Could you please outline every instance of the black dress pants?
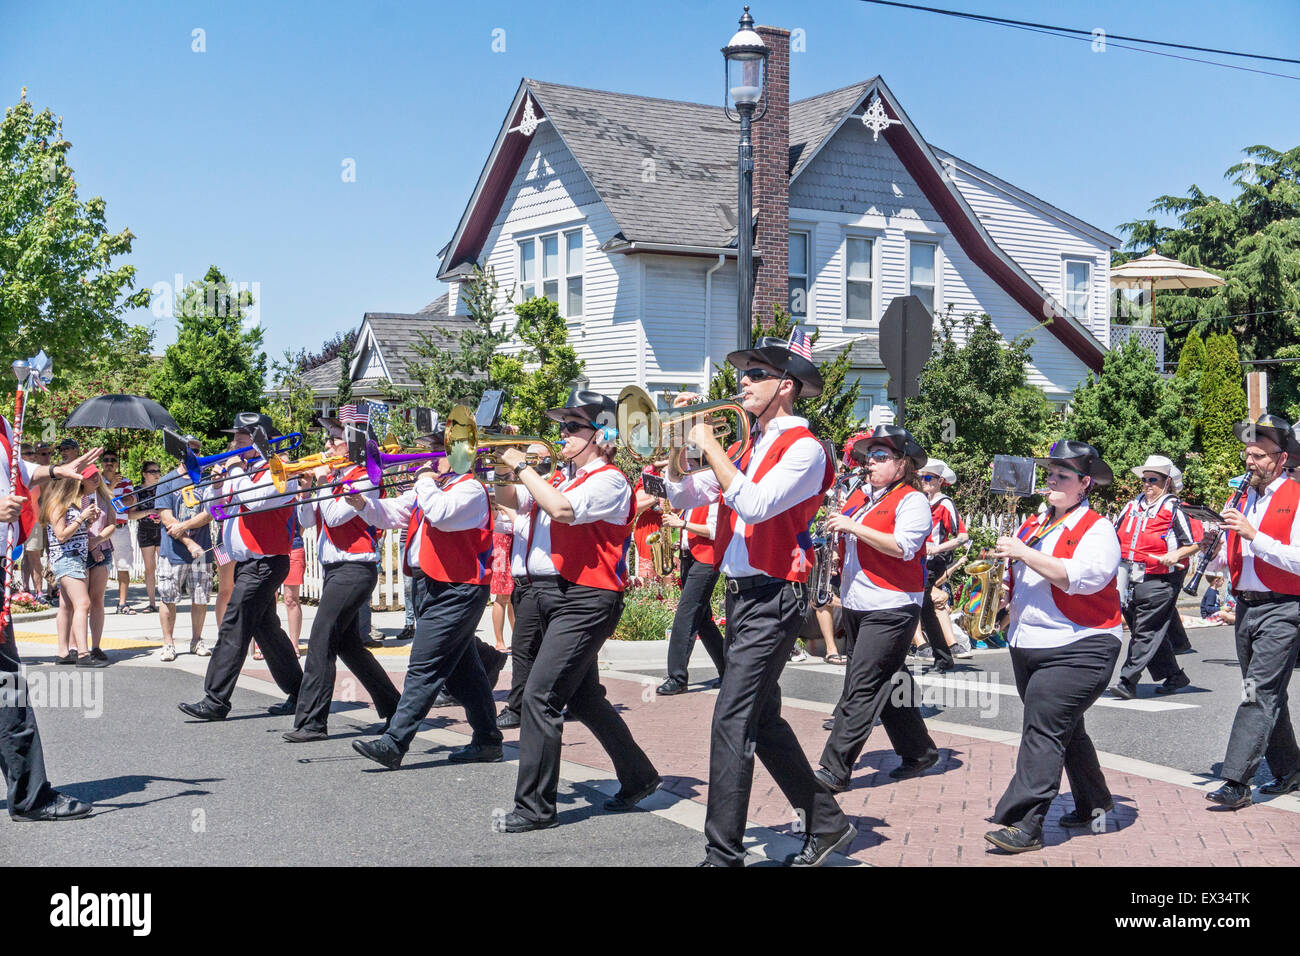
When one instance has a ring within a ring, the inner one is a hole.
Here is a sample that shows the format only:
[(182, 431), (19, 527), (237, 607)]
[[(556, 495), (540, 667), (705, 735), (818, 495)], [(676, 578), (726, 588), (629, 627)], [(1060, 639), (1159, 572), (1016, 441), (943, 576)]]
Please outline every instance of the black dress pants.
[(231, 698), (251, 641), (256, 640), (276, 685), (287, 695), (298, 694), (303, 676), (296, 649), (281, 625), (276, 611), (276, 592), (288, 574), (290, 558), (286, 555), (276, 555), (238, 562), (235, 567), (233, 588), (205, 676), (205, 697), (210, 704), (224, 712), (229, 712)]
[(360, 611), (367, 606), (378, 577), (378, 566), (375, 562), (346, 561), (323, 565), (323, 582), (320, 602), (312, 625), (303, 679), (299, 693), (294, 728), (325, 732), (334, 690), (337, 658), (341, 660), (366, 690), (380, 716), (387, 719), (395, 712), (400, 695), (390, 677), (363, 642)]
[(1059, 791), (1062, 766), (1069, 780), (1077, 812), (1089, 817), (1094, 809), (1110, 807), (1112, 800), (1093, 745), (1084, 725), (1084, 713), (1106, 689), (1119, 656), (1120, 640), (1112, 635), (1095, 633), (1061, 647), (1038, 649), (1012, 647), (1010, 653), (1017, 690), (1024, 706), (1022, 733), (1015, 774), (995, 809), (993, 821), (1003, 826), (1013, 825), (1036, 839), (1042, 836), (1043, 821), (1051, 803)]
[(780, 676), (797, 638), (809, 604), (808, 586), (769, 578), (755, 587), (734, 593), (728, 590), (726, 600), (727, 631), (725, 668), (713, 715), (710, 743), (709, 782), (705, 828), (707, 861), (720, 866), (743, 866), (745, 855), (743, 841), (753, 779), (755, 755), (776, 781), (807, 833), (826, 834), (842, 831), (847, 821), (832, 795), (820, 786), (792, 728), (781, 716)]
[(8, 809), (11, 814), (28, 812), (49, 802), (54, 792), (45, 774), (42, 748), (34, 710), (28, 701), (26, 683), (22, 673), (13, 627), (10, 621), (0, 637), (0, 769), (6, 780)]
[(1243, 699), (1236, 710), (1222, 771), (1223, 779), (1250, 784), (1263, 758), (1276, 778), (1282, 778), (1300, 768), (1300, 754), (1289, 714), (1288, 689), (1300, 647), (1300, 597), (1263, 604), (1238, 603), (1235, 627), (1236, 647), (1243, 679)]
[(1170, 647), (1175, 653), (1191, 649), (1191, 644), (1183, 623), (1181, 614), (1177, 608), (1177, 600), (1180, 596), (1187, 574), (1187, 569), (1180, 568), (1171, 572), (1169, 576), (1175, 591), (1175, 610), (1171, 617), (1169, 637)]
[(684, 684), (688, 682), (688, 665), (697, 633), (720, 676), (725, 668), (724, 639), (712, 617), (711, 599), (719, 572), (711, 565), (696, 561), (687, 551), (681, 554), (682, 589), (670, 634), (667, 658), (668, 677), (677, 679)]
[(641, 791), (657, 777), (657, 771), (609, 700), (599, 680), (597, 658), (600, 648), (614, 630), (623, 609), (623, 593), (574, 584), (557, 577), (534, 577), (531, 586), (543, 634), (524, 689), (519, 742), (519, 763), (514, 812), (534, 822), (555, 819), (562, 744), (564, 708), (590, 730), (613, 761), (623, 794)]
[(880, 718), (895, 751), (905, 760), (921, 760), (938, 751), (926, 728), (920, 712), (921, 698), (911, 674), (904, 666), (907, 652), (919, 614), (919, 607), (910, 604), (906, 607), (867, 611), (844, 609), (846, 628), (853, 636), (844, 689), (835, 711), (834, 726), (820, 760), (821, 766), (840, 779), (849, 778), (876, 720)]
[(511, 597), (511, 602), (515, 612), (515, 622), (512, 634), (510, 653), (511, 659), (511, 686), (504, 710), (518, 716), (522, 715), (522, 699), (528, 676), (531, 671), (542, 637), (541, 621), (537, 606), (536, 593), (527, 577), (516, 577)]
[(496, 726), (493, 699), (477, 644), (476, 631), (490, 596), (488, 585), (446, 583), (433, 580), (418, 571), (413, 575), (412, 598), (416, 612), (415, 636), (411, 647), (404, 687), (385, 736), (404, 755), (443, 685), (464, 706), (472, 731), (472, 742), (481, 745), (501, 744), (502, 736)]
[(949, 562), (940, 558), (927, 560), (927, 571), (920, 616), (922, 634), (932, 650), (934, 662), (951, 669), (954, 665), (953, 655), (940, 624), (931, 594), (931, 586), (947, 569)]
[(1180, 672), (1169, 637), (1172, 617), (1177, 614), (1176, 603), (1178, 590), (1170, 575), (1149, 575), (1134, 586), (1131, 599), (1124, 611), (1130, 630), (1130, 640), (1126, 660), (1120, 672), (1120, 680), (1130, 687), (1136, 687), (1144, 670), (1149, 669), (1153, 680), (1162, 681)]

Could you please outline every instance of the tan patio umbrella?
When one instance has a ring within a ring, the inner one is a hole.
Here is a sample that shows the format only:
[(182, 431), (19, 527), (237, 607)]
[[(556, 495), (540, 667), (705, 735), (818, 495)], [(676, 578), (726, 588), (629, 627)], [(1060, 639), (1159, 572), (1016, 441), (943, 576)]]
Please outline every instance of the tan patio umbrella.
[(1147, 255), (1112, 268), (1110, 274), (1111, 288), (1150, 288), (1151, 307), (1154, 311), (1154, 292), (1158, 289), (1185, 289), (1215, 287), (1225, 285), (1225, 280), (1213, 274), (1152, 251)]

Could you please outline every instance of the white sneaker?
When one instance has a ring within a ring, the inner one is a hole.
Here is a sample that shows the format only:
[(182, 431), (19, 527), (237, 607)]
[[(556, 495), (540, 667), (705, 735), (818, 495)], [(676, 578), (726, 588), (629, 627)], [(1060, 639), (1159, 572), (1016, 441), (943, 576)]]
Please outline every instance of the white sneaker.
[(206, 646), (203, 640), (201, 638), (197, 639), (192, 639), (190, 647), (190, 653), (195, 656), (206, 657), (211, 656), (211, 652)]
[(790, 662), (803, 662), (807, 660), (808, 656), (804, 649), (799, 645), (797, 643), (791, 653)]
[(168, 644), (163, 647), (161, 655), (161, 660), (164, 662), (170, 662), (175, 661), (177, 656), (175, 646), (171, 644)]
[(973, 653), (970, 645), (964, 642), (959, 641), (951, 647), (954, 658), (961, 659), (968, 659), (973, 657)]

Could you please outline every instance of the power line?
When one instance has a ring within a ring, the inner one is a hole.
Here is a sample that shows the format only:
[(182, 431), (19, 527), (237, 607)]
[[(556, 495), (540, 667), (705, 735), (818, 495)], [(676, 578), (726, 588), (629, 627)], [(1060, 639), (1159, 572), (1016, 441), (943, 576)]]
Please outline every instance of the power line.
[(1089, 30), (1058, 26), (900, 2), (896, 0), (861, 0), (861, 2), (931, 13), (1069, 38), (1093, 41), (1100, 38), (1107, 44), (1122, 49), (1165, 56), (1188, 61), (1293, 80), (1300, 80), (1300, 76), (1279, 73), (1232, 64), (1129, 46), (1112, 41), (1120, 40), (1157, 46), (1267, 61), (1300, 64), (1299, 59), (1236, 51), (1114, 34), (1104, 33), (1099, 37)]

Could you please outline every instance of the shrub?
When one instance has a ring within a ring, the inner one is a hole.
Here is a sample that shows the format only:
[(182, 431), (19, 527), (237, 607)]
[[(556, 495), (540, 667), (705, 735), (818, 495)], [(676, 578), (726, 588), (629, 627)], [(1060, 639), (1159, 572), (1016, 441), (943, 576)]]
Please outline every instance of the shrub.
[(624, 610), (613, 636), (615, 640), (635, 641), (662, 640), (665, 636), (665, 631), (671, 628), (680, 593), (675, 583), (654, 581), (625, 591)]

